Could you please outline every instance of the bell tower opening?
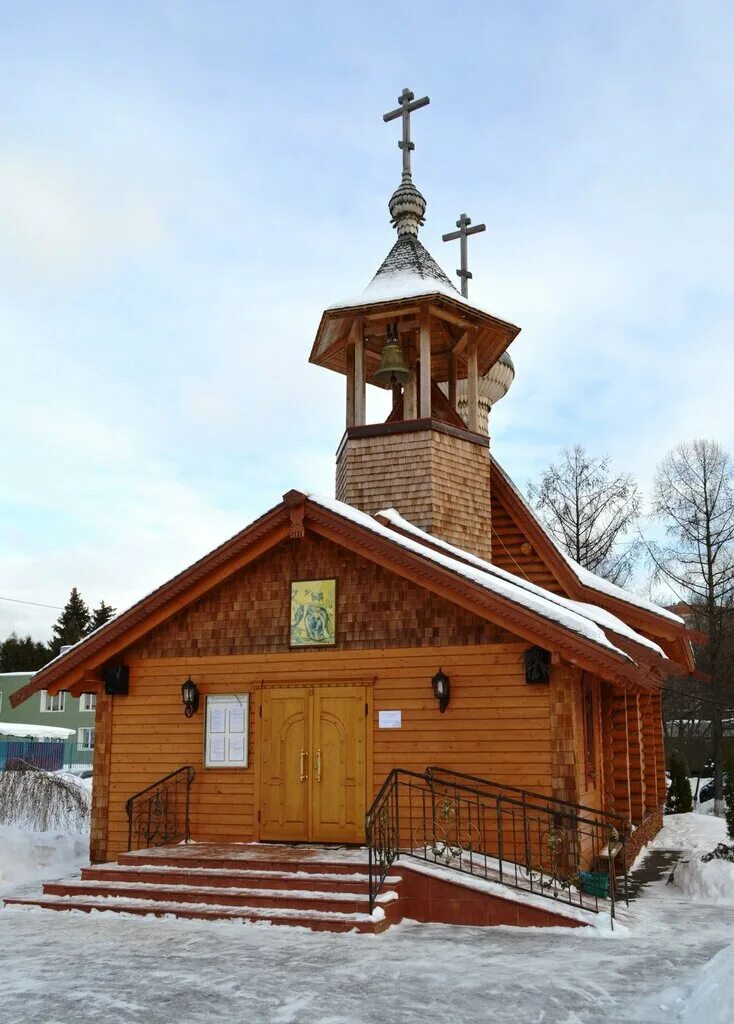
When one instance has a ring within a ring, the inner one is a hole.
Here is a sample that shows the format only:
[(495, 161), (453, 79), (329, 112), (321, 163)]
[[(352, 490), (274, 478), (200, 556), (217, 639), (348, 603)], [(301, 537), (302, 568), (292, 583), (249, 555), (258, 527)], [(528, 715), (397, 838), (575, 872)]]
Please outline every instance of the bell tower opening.
[[(455, 287), (417, 237), (425, 219), (426, 201), (412, 180), (410, 114), (429, 103), (427, 96), (417, 101), (407, 88), (399, 98), (400, 107), (383, 116), (385, 121), (402, 118), (402, 178), (388, 205), (398, 238), (367, 288), (357, 297), (328, 307), (323, 313), (309, 361), (343, 374), (346, 382), (346, 430), (337, 452), (336, 497), (371, 515), (391, 506), (420, 528), (484, 558), (491, 558), (490, 466), (486, 411), (507, 389), (515, 372), (505, 351), (520, 329), (473, 305)], [(392, 409), (384, 423), (366, 423), (366, 383), (386, 389), (392, 394)], [(461, 237), (462, 292), (467, 292), (466, 238), (470, 221), (463, 213), (449, 239)]]

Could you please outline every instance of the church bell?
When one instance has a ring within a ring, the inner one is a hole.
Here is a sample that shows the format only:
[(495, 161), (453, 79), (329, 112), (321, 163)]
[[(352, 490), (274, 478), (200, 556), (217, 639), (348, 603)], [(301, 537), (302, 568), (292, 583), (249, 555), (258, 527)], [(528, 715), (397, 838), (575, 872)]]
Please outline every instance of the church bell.
[(397, 324), (388, 326), (387, 333), (387, 339), (383, 348), (380, 367), (374, 374), (374, 381), (379, 385), (388, 388), (396, 384), (405, 384), (410, 376), (410, 370), (406, 363), (402, 347), (398, 339)]

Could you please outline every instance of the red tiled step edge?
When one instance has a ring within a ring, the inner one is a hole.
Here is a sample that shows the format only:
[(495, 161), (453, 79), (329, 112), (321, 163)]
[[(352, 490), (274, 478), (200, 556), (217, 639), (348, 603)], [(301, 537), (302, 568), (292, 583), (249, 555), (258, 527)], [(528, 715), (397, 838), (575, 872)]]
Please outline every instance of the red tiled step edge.
[(234, 857), (205, 855), (200, 856), (184, 855), (176, 852), (176, 848), (172, 848), (170, 853), (158, 854), (121, 853), (117, 859), (120, 866), (131, 867), (138, 865), (221, 870), (235, 870), (239, 869), (288, 872), (328, 873), (339, 874), (366, 873), (368, 869), (368, 859), (356, 861), (329, 861), (327, 854), (323, 860), (308, 858), (288, 858), (276, 852), (268, 856), (238, 856)]
[[(269, 871), (248, 869), (192, 868), (188, 866), (148, 865), (138, 866), (110, 864), (90, 867), (81, 869), (81, 880), (91, 882), (135, 882), (252, 888), (308, 890), (322, 890), (326, 888), (334, 892), (369, 893), (369, 877), (366, 872), (352, 871), (348, 874), (331, 873), (330, 865), (322, 865), (322, 871), (300, 874), (284, 871)], [(385, 879), (384, 888), (399, 891), (401, 880), (399, 874), (391, 874)]]
[(240, 920), (244, 922), (297, 926), (319, 931), (344, 932), (355, 930), (359, 932), (378, 933), (383, 931), (391, 924), (386, 917), (380, 921), (366, 914), (342, 914), (334, 913), (317, 916), (306, 911), (285, 914), (274, 909), (219, 906), (204, 907), (173, 903), (119, 899), (113, 904), (101, 899), (79, 897), (73, 898), (43, 896), (37, 899), (7, 899), (6, 904), (54, 910), (73, 910), (85, 912), (106, 911), (156, 917), (171, 915), (188, 919), (217, 920)]
[[(207, 904), (232, 907), (259, 907), (284, 910), (304, 910), (343, 914), (367, 914), (369, 900), (366, 894), (332, 894), (326, 890), (306, 892), (291, 890), (211, 887), (204, 885), (159, 885), (146, 883), (63, 881), (44, 884), (44, 894), (63, 897), (101, 899), (112, 897), (180, 904)], [(396, 918), (399, 898), (395, 892), (385, 891), (378, 898), (378, 903), (391, 921)]]

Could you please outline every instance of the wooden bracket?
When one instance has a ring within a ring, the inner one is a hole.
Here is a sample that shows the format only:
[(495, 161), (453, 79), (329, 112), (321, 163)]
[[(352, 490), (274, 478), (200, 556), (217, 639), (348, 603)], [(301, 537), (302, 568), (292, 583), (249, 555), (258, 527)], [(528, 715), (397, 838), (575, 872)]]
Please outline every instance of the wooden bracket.
[(290, 535), (291, 539), (302, 539), (305, 533), (304, 520), (306, 495), (296, 490), (292, 490), (283, 495), (283, 501), (289, 512), (290, 524)]

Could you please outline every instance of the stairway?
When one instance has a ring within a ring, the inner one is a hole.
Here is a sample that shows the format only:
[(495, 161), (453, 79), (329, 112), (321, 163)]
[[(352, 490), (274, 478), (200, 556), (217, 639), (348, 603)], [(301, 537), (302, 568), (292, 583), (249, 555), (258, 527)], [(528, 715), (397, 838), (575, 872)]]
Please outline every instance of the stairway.
[(118, 862), (83, 868), (80, 878), (44, 884), (42, 895), (35, 898), (8, 898), (4, 904), (11, 906), (29, 906), (55, 910), (106, 911), (142, 915), (173, 915), (184, 918), (246, 921), (264, 924), (300, 926), (313, 930), (378, 933), (402, 918), (400, 895), (402, 880), (398, 874), (388, 875), (373, 912), (369, 913), (369, 881), (365, 851), (354, 850), (243, 844), (225, 845), (198, 843), (121, 854)]

